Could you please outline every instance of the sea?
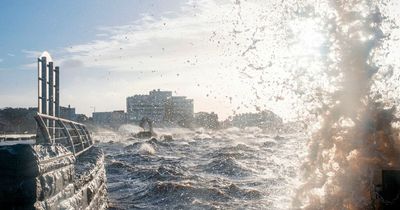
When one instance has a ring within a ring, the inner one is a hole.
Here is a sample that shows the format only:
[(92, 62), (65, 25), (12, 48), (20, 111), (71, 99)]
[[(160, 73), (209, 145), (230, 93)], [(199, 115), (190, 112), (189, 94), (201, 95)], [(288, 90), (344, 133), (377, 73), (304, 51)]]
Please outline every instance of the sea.
[[(292, 204), (292, 199), (300, 182), (299, 169), (306, 154), (305, 134), (297, 133), (283, 135), (266, 131), (257, 127), (233, 128), (214, 130), (200, 129), (192, 130), (179, 128), (156, 129), (159, 138), (143, 139), (136, 139), (130, 136), (129, 132), (120, 132), (104, 131), (96, 134), (95, 139), (100, 141), (99, 145), (105, 151), (107, 182), (110, 204), (110, 209), (288, 209)], [(163, 135), (168, 135), (172, 137), (164, 139)]]

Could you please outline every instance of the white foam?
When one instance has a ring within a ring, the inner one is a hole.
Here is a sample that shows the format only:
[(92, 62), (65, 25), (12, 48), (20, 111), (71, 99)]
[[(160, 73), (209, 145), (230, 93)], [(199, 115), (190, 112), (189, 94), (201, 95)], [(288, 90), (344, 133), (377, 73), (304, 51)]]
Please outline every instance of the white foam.
[(156, 152), (154, 148), (149, 144), (148, 143), (145, 143), (141, 144), (138, 150), (138, 153), (144, 155), (154, 155)]

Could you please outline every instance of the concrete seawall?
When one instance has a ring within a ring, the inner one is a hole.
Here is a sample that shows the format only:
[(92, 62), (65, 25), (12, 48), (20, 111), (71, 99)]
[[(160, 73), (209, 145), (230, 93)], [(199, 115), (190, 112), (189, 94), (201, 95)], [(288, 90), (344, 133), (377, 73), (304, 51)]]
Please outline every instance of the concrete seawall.
[(22, 145), (0, 146), (0, 206), (5, 209), (107, 209), (107, 203), (106, 179), (104, 165), (104, 155), (101, 149), (93, 147), (83, 153), (76, 158), (71, 152), (61, 145), (56, 144), (54, 145)]

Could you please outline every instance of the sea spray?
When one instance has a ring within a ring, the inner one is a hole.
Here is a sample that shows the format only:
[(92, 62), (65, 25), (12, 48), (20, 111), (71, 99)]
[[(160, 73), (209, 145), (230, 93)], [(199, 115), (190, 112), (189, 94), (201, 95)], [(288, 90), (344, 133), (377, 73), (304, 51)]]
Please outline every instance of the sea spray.
[(150, 144), (146, 143), (142, 143), (139, 148), (138, 151), (139, 154), (146, 155), (153, 155), (157, 152), (155, 150)]
[(137, 133), (144, 130), (142, 129), (144, 128), (139, 127), (138, 125), (130, 124), (125, 124), (121, 125), (118, 129), (118, 133), (120, 133), (122, 135), (131, 135)]
[(372, 94), (371, 89), (372, 80), (378, 69), (371, 61), (371, 56), (383, 37), (383, 33), (380, 29), (383, 18), (376, 1), (330, 1), (330, 7), (332, 11), (330, 20), (330, 65), (326, 67), (328, 71), (336, 72), (338, 80), (337, 89), (331, 96), (329, 101), (322, 106), (321, 113), (320, 129), (314, 133), (309, 144), (309, 155), (303, 167), (304, 171), (305, 183), (299, 189), (293, 206), (308, 209), (371, 209), (374, 197), (374, 177), (382, 169), (399, 167), (399, 147), (396, 133), (391, 126), (394, 116), (395, 108), (389, 109), (385, 108), (385, 104), (379, 101), (379, 95)]
[(234, 2), (233, 9), (238, 14), (233, 23), (232, 41), (235, 45), (227, 56), (236, 56), (235, 64), (254, 91), (255, 100), (254, 105), (267, 107), (279, 112), (279, 108), (290, 106), (284, 110), (296, 111), (298, 116), (307, 125), (311, 134), (308, 155), (303, 165), (303, 185), (299, 186), (293, 202), (293, 208), (316, 209), (367, 209), (373, 206), (375, 175), (382, 169), (399, 167), (398, 131), (391, 126), (395, 120), (397, 95), (399, 73), (395, 65), (399, 33), (396, 21), (399, 16), (392, 11), (400, 5), (396, 1), (376, 0), (328, 0), (310, 1), (306, 0), (270, 1), (239, 1)]

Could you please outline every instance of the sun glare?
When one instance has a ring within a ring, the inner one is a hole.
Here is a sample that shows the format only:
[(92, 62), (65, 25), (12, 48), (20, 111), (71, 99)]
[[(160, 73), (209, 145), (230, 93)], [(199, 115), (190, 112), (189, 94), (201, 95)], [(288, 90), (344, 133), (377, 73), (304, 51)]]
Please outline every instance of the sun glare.
[(290, 28), (293, 34), (296, 34), (295, 42), (293, 46), (295, 48), (298, 55), (304, 55), (302, 56), (308, 55), (319, 56), (321, 55), (320, 48), (324, 42), (325, 38), (322, 33), (318, 29), (319, 25), (317, 20), (313, 19), (308, 19), (303, 21), (295, 21), (291, 24)]

